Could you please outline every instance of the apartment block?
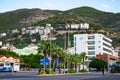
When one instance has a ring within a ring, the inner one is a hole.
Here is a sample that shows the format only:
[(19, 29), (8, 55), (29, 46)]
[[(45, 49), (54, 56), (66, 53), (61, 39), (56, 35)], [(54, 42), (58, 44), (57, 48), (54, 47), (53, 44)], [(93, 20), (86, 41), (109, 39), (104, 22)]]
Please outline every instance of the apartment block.
[(86, 52), (89, 58), (88, 60), (93, 60), (91, 59), (96, 58), (96, 55), (101, 54), (105, 54), (112, 55), (112, 40), (111, 39), (107, 37), (102, 34), (75, 34), (74, 37), (74, 53), (80, 54), (82, 52)]

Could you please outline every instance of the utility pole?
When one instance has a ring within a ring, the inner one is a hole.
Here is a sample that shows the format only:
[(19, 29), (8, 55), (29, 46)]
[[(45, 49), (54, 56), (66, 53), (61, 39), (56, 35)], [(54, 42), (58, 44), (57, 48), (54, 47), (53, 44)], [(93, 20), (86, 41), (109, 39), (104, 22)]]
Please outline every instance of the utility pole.
[[(66, 33), (65, 31), (65, 37), (64, 35), (65, 39), (64, 37), (65, 40), (64, 45), (64, 49), (66, 52)], [(64, 65), (63, 73), (65, 73), (65, 62)]]
[(49, 73), (51, 73), (51, 62), (52, 58), (51, 51), (51, 27), (50, 29), (51, 25), (49, 24), (46, 25), (49, 27), (50, 33), (49, 41), (50, 45), (49, 48), (50, 46), (49, 54), (50, 52), (49, 59)]

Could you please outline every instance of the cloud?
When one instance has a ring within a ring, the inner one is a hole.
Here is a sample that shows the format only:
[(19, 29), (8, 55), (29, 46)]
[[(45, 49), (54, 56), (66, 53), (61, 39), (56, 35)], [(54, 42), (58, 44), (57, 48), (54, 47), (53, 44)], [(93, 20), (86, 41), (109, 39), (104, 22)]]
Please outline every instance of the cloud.
[(101, 7), (105, 9), (109, 9), (110, 8), (109, 5), (105, 4), (102, 4)]

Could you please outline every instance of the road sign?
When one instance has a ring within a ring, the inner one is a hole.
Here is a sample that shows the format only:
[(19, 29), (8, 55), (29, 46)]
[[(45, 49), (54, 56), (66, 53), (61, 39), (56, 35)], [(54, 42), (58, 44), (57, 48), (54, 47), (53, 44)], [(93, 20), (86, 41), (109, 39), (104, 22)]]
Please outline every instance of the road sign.
[(40, 59), (40, 65), (49, 65), (49, 60), (47, 59)]
[(59, 66), (59, 58), (56, 58), (56, 67)]

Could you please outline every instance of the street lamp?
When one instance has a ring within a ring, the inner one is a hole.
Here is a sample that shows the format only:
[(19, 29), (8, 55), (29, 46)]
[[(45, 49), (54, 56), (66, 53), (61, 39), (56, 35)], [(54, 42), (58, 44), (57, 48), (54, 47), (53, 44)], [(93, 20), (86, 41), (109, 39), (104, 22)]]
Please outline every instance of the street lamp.
[(49, 37), (50, 43), (50, 55), (48, 59), (49, 59), (49, 73), (51, 73), (51, 62), (52, 58), (51, 53), (51, 30), (50, 26), (52, 25), (48, 24), (46, 25), (49, 27), (50, 33), (50, 39)]

